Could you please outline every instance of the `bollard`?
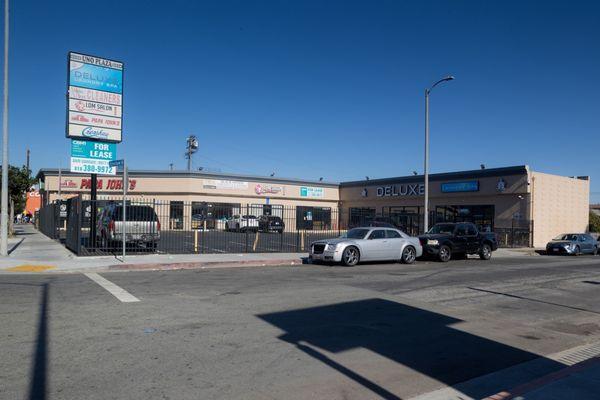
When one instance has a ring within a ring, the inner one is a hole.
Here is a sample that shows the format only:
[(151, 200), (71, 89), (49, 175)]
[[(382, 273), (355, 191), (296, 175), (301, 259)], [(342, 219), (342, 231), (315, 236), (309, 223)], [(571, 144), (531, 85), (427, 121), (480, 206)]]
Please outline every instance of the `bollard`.
[(194, 251), (197, 252), (198, 252), (198, 229), (194, 230)]
[(256, 231), (255, 238), (253, 245), (253, 252), (256, 252), (256, 250), (259, 238), (259, 231)]
[(305, 245), (305, 235), (306, 231), (304, 230), (302, 230), (301, 233), (301, 251), (304, 251)]

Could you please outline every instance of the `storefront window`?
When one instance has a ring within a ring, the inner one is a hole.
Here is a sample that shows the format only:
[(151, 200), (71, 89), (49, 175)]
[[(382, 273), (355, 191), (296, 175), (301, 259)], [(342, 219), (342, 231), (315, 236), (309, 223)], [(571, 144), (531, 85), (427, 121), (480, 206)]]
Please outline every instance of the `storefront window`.
[(375, 208), (350, 208), (349, 213), (349, 228), (364, 226), (368, 225), (369, 222), (376, 216), (376, 212)]
[(171, 229), (183, 229), (183, 201), (171, 201), (170, 204), (169, 214), (170, 218), (170, 223)]
[(296, 221), (297, 229), (314, 230), (327, 230), (331, 229), (331, 208), (319, 207), (312, 207), (298, 206), (296, 209)]
[(492, 232), (494, 228), (494, 219), (495, 209), (494, 205), (455, 205), (453, 206), (438, 206), (435, 211), (436, 223), (441, 222), (471, 222), (475, 224), (481, 232)]

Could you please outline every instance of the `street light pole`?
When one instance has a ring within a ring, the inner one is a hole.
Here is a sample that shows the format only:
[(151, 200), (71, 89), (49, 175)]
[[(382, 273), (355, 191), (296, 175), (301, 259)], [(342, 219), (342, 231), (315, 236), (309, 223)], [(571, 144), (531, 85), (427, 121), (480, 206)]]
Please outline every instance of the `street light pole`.
[(434, 87), (443, 82), (453, 80), (454, 76), (447, 76), (434, 83), (429, 89), (425, 89), (425, 144), (424, 167), (424, 219), (423, 228), (424, 232), (427, 232), (429, 228), (429, 95)]
[(8, 172), (9, 168), (8, 135), (8, 74), (9, 68), (8, 64), (9, 46), (9, 0), (5, 0), (4, 59), (4, 71), (3, 110), (3, 149), (2, 153), (3, 157), (2, 166), (1, 204), (0, 239), (0, 256), (8, 256)]

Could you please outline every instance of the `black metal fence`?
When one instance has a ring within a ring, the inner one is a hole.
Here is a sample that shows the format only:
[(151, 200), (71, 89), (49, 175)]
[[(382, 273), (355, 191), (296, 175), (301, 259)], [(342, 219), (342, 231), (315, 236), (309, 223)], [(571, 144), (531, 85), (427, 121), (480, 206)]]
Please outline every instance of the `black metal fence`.
[[(408, 213), (404, 214), (384, 215), (353, 208), (343, 209), (324, 207), (269, 205), (244, 205), (233, 203), (216, 203), (171, 201), (151, 199), (128, 199), (124, 209), (121, 199), (105, 199), (90, 201), (80, 196), (68, 200), (61, 208), (65, 218), (61, 219), (60, 204), (51, 204), (41, 209), (39, 215), (39, 225), (42, 232), (53, 239), (64, 238), (65, 245), (78, 255), (96, 255), (121, 254), (124, 234), (126, 254), (158, 252), (169, 254), (187, 254), (273, 252), (307, 252), (312, 241), (338, 236), (351, 228), (359, 226), (394, 226), (412, 235), (418, 235), (421, 231), (423, 216)], [(502, 247), (531, 246), (532, 224), (513, 223), (505, 228), (505, 224), (494, 228)], [(91, 227), (92, 212), (96, 212), (97, 223)], [(123, 210), (127, 221), (123, 226)]]

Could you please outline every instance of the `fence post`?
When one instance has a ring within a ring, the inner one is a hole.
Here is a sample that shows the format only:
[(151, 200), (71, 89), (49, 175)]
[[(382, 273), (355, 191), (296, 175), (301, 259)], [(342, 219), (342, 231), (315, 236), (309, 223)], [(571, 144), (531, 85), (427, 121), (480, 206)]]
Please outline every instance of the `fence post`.
[[(248, 224), (248, 220), (246, 218), (246, 228), (244, 229), (245, 233), (245, 252), (248, 253), (248, 228), (249, 228)], [(249, 214), (249, 206), (250, 205), (246, 204), (246, 216), (250, 215)], [(242, 214), (241, 222), (243, 223), (244, 219)]]

